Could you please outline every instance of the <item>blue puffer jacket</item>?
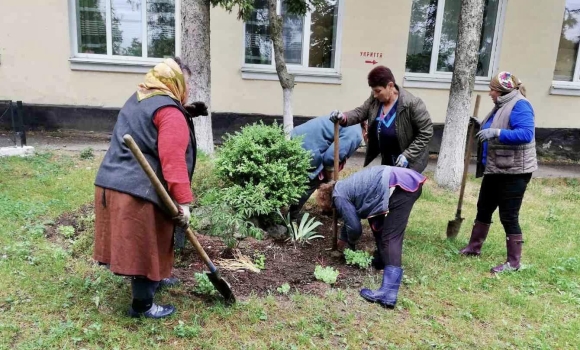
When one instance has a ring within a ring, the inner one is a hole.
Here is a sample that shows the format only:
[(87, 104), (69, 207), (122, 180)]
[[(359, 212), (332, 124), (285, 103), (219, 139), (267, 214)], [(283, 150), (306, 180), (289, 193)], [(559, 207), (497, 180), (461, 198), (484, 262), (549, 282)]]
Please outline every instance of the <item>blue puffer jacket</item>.
[[(311, 167), (312, 171), (308, 176), (312, 180), (326, 167), (332, 168), (334, 163), (334, 124), (330, 121), (328, 116), (322, 116), (310, 120), (294, 128), (291, 133), (291, 138), (303, 136), (302, 147), (312, 153)], [(343, 162), (351, 156), (352, 156), (362, 141), (362, 130), (359, 124), (349, 127), (339, 127), (339, 161)]]

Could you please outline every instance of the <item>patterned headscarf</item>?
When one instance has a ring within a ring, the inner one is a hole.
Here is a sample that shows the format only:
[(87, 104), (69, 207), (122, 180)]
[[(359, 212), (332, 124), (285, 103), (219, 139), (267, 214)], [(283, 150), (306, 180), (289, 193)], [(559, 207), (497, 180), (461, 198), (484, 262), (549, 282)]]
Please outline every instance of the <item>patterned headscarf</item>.
[(520, 80), (516, 76), (509, 72), (503, 71), (493, 78), (490, 83), (490, 87), (492, 90), (499, 91), (506, 94), (511, 92), (515, 90), (519, 90), (522, 95), (525, 96), (526, 92), (525, 88)]
[(175, 100), (180, 101), (182, 105), (186, 104), (187, 100), (185, 79), (182, 71), (177, 63), (172, 59), (165, 59), (164, 61), (158, 64), (146, 74), (145, 81), (138, 85), (138, 100), (141, 101), (147, 98), (158, 95), (167, 95)]

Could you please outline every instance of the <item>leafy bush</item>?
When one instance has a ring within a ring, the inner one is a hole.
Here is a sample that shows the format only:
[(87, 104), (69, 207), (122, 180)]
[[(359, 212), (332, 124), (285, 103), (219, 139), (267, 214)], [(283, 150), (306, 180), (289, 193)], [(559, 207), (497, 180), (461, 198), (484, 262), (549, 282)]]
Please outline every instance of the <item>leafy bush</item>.
[(223, 183), (217, 176), (215, 170), (215, 161), (211, 159), (200, 150), (198, 150), (195, 170), (191, 185), (193, 193), (199, 198), (206, 194), (209, 191), (215, 188), (219, 188), (223, 187)]
[(94, 153), (92, 148), (90, 147), (83, 149), (80, 154), (80, 158), (84, 160), (91, 159), (95, 158), (94, 157)]
[(286, 295), (289, 293), (290, 289), (290, 285), (288, 283), (284, 283), (284, 284), (277, 288), (277, 292), (281, 294)]
[(315, 229), (322, 224), (313, 217), (309, 219), (309, 214), (305, 213), (302, 217), (299, 225), (293, 222), (290, 218), (290, 214), (288, 213), (286, 218), (283, 217), (280, 211), (278, 211), (278, 215), (282, 218), (286, 225), (288, 229), (290, 236), (289, 240), (300, 243), (310, 243), (309, 240), (317, 238), (325, 238), (321, 235), (316, 235)]
[(323, 268), (322, 266), (318, 265), (315, 268), (314, 275), (316, 279), (324, 282), (328, 284), (332, 284), (336, 283), (337, 278), (339, 274), (339, 272), (333, 268), (329, 266)]
[(216, 291), (208, 276), (204, 273), (195, 273), (194, 276), (196, 283), (194, 288), (194, 292), (199, 294), (208, 295), (213, 295), (217, 292)]
[(262, 123), (255, 123), (232, 135), (227, 135), (216, 161), (216, 169), (218, 177), (224, 181), (227, 189), (224, 193), (223, 200), (247, 218), (269, 215), (275, 213), (277, 209), (296, 202), (305, 191), (310, 165), (310, 153), (302, 148), (300, 139), (287, 140), (281, 126), (276, 124), (269, 126)]
[(360, 250), (356, 251), (350, 250), (348, 248), (344, 250), (344, 254), (346, 261), (347, 265), (359, 266), (360, 268), (365, 269), (369, 267), (372, 261), (372, 256), (368, 252)]

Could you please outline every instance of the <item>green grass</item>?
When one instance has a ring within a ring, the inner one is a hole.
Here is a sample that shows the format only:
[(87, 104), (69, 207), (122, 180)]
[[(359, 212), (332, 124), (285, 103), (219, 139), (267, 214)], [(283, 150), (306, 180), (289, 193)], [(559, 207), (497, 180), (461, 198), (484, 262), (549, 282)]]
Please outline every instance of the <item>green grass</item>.
[[(580, 184), (573, 180), (532, 180), (521, 213), (521, 223), (525, 236), (522, 271), (491, 277), (487, 270), (505, 259), (504, 234), (497, 215), (481, 258), (462, 258), (455, 252), (466, 243), (474, 215), (479, 182), (472, 178), (467, 186), (464, 211), (465, 221), (458, 239), (452, 243), (444, 239), (447, 221), (454, 218), (456, 196), (437, 188), (431, 179), (426, 185), (422, 197), (415, 206), (406, 235), (403, 261), (405, 274), (397, 308), (389, 311), (361, 300), (356, 289), (333, 289), (323, 298), (294, 293), (260, 298), (252, 297), (232, 307), (204, 301), (182, 286), (158, 295), (158, 302), (175, 304), (179, 312), (167, 320), (136, 320), (125, 317), (130, 298), (129, 283), (92, 263), (89, 240), (80, 238), (63, 246), (52, 243), (43, 236), (45, 225), (62, 213), (74, 210), (92, 201), (94, 175), (100, 159), (81, 159), (77, 156), (43, 154), (29, 158), (0, 158), (0, 324), (0, 349), (144, 349), (157, 348), (210, 349), (366, 349), (489, 348), (574, 349), (580, 344), (580, 234), (580, 217), (577, 212), (580, 202)], [(376, 287), (380, 282), (380, 275), (370, 275), (367, 286)]]

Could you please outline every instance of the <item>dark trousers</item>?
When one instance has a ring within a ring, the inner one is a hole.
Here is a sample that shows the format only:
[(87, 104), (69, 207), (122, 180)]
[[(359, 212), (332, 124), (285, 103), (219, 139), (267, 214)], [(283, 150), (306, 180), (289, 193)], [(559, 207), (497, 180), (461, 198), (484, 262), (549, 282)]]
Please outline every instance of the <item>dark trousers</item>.
[(159, 281), (152, 281), (144, 277), (131, 277), (132, 295), (133, 299), (132, 306), (135, 312), (143, 312), (149, 310), (153, 302), (153, 298), (156, 291), (159, 285)]
[(374, 234), (377, 247), (384, 264), (401, 268), (402, 256), (403, 238), (411, 211), (415, 203), (422, 193), (422, 184), (416, 192), (407, 192), (398, 187), (395, 190), (389, 200), (389, 212), (387, 216), (380, 216), (369, 219), (369, 223)]
[(309, 181), (307, 190), (305, 192), (299, 200), (297, 204), (291, 205), (289, 209), (290, 216), (292, 220), (296, 220), (298, 217), (298, 215), (304, 205), (315, 191), (324, 181), (319, 179), (317, 175), (315, 178)]
[(481, 186), (477, 206), (477, 213), (476, 220), (485, 224), (490, 224), (492, 220), (492, 215), (499, 206), (499, 214), (501, 222), (507, 235), (522, 234), (519, 222), (519, 213), (527, 186), (532, 176), (531, 172), (530, 174), (496, 174), (484, 175)]

